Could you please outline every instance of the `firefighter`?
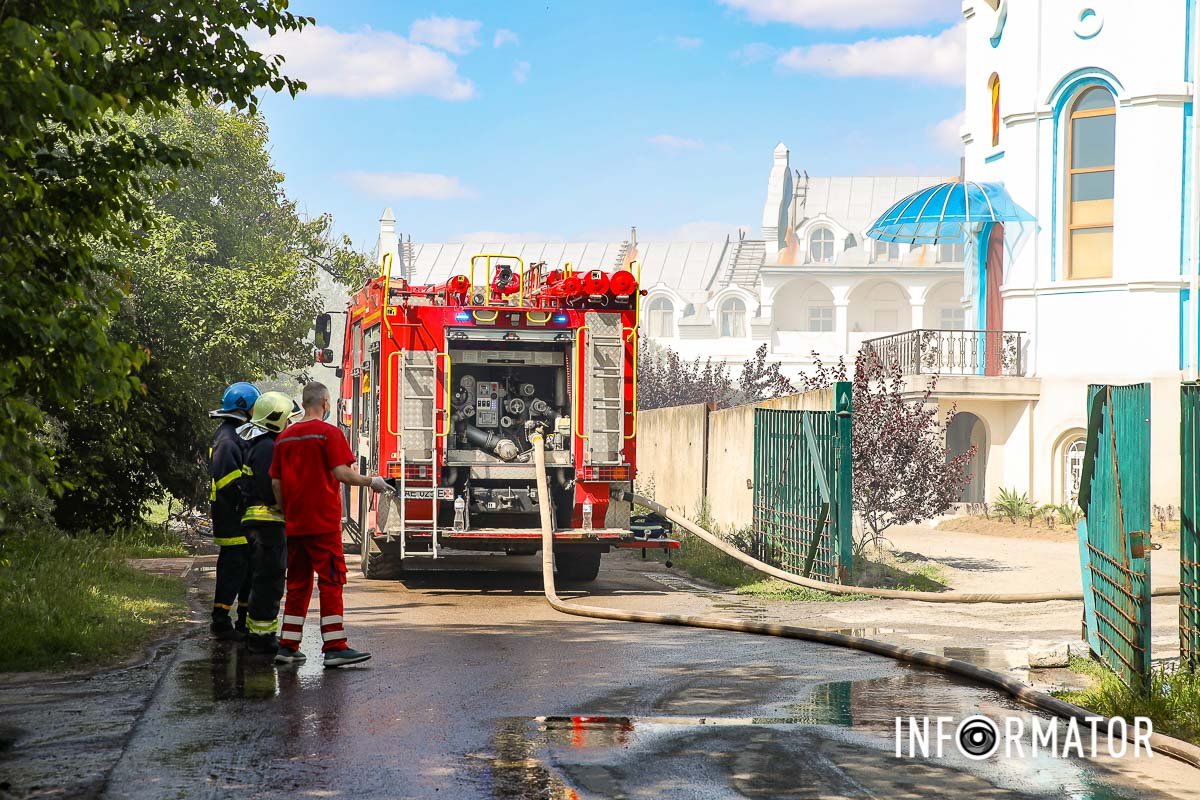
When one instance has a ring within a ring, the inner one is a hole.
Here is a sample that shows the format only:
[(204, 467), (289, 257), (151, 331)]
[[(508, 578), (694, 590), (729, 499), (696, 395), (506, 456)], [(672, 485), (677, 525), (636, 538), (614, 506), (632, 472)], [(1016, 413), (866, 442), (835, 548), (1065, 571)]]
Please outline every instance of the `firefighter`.
[(312, 592), (314, 571), (317, 576), (325, 668), (334, 668), (367, 660), (371, 654), (349, 648), (343, 626), (343, 587), (347, 578), (342, 546), (342, 501), (339, 483), (367, 487), (377, 492), (392, 490), (382, 477), (361, 475), (351, 467), (356, 460), (341, 430), (325, 421), (330, 414), (330, 393), (323, 384), (314, 381), (304, 386), (302, 398), (304, 417), (277, 437), (270, 474), (278, 506), (285, 512), (287, 547), (286, 601), (275, 663), (290, 664), (306, 660), (299, 650), (305, 618)]
[(246, 509), (242, 517), (242, 529), (252, 548), (252, 579), (248, 607), (246, 648), (252, 653), (275, 654), (277, 647), (278, 614), (284, 591), (287, 554), (284, 530), (284, 516), (276, 504), (269, 472), (273, 457), (276, 436), (286, 429), (292, 417), (300, 413), (300, 408), (291, 398), (280, 392), (266, 392), (255, 402), (250, 422), (239, 429), (239, 434), (246, 443), (243, 488)]
[[(243, 495), (239, 484), (243, 476), (243, 443), (236, 430), (249, 420), (251, 410), (259, 396), (259, 390), (250, 383), (240, 382), (230, 385), (224, 392), (220, 409), (210, 412), (210, 417), (221, 419), (210, 448), (211, 517), (214, 542), (220, 549), (217, 562), (216, 585), (210, 630), (215, 639), (241, 641), (244, 637), (251, 574), (250, 569), (251, 548), (241, 528)], [(230, 613), (236, 599), (238, 622), (234, 624)]]

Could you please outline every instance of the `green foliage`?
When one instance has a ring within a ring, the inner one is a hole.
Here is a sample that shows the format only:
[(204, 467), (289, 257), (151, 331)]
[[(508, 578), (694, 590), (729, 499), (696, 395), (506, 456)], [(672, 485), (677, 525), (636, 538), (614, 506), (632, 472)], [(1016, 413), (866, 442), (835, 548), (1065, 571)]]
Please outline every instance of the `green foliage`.
[(312, 364), (312, 344), (307, 340), (314, 315), (321, 310), (316, 275), (328, 263), (346, 264), (361, 256), (344, 252), (328, 238), (329, 218), (305, 221), (283, 191), (282, 177), (271, 164), (264, 120), (206, 105), (151, 118), (136, 117), (129, 127), (203, 155), (203, 166), (182, 171), (175, 186), (147, 199), (154, 221), (139, 249), (98, 248), (108, 262), (119, 264), (131, 277), (128, 294), (111, 322), (110, 335), (147, 351), (151, 358), (138, 374), (147, 389), (120, 406), (99, 402), (59, 410), (64, 429), (59, 472), (70, 485), (55, 509), (58, 523), (68, 529), (132, 524), (164, 490), (188, 502), (201, 501), (207, 488), (203, 464), (214, 423), (207, 417), (226, 385), (237, 380), (257, 380)]
[(856, 594), (834, 594), (793, 584), (775, 579), (766, 579), (743, 585), (736, 588), (736, 593), (770, 600), (779, 600), (799, 602), (846, 602), (871, 599), (868, 595)]
[(0, 537), (0, 635), (5, 644), (0, 650), (0, 672), (95, 663), (129, 654), (132, 648), (163, 632), (169, 626), (185, 619), (185, 588), (182, 580), (148, 573), (129, 565), (124, 559), (148, 552), (163, 553), (164, 547), (147, 542), (143, 535), (133, 531), (117, 538), (88, 535), (69, 537), (46, 527)]
[(997, 498), (992, 505), (993, 510), (1004, 516), (1014, 525), (1018, 519), (1026, 519), (1037, 510), (1038, 505), (1029, 499), (1026, 493), (1018, 494), (1015, 488), (1011, 489), (1001, 488)]
[(1083, 517), (1082, 509), (1073, 503), (1064, 503), (1055, 507), (1060, 522), (1070, 527), (1075, 528)]
[(1088, 689), (1054, 692), (1055, 696), (1106, 717), (1117, 716), (1130, 720), (1136, 716), (1146, 716), (1152, 720), (1155, 731), (1200, 744), (1200, 674), (1185, 667), (1169, 668), (1161, 665), (1151, 672), (1149, 692), (1128, 687), (1113, 673), (1094, 661), (1073, 657), (1069, 663), (1072, 670), (1089, 676), (1096, 682)]
[(83, 402), (124, 402), (143, 390), (135, 369), (145, 363), (149, 354), (122, 341), (108, 326), (133, 278), (127, 264), (114, 261), (107, 254), (136, 248), (155, 220), (149, 200), (174, 170), (195, 166), (198, 157), (186, 144), (165, 139), (152, 127), (129, 125), (133, 113), (155, 119), (183, 102), (199, 107), (207, 103), (254, 110), (256, 91), (263, 87), (295, 93), (303, 85), (279, 75), (280, 59), (254, 52), (243, 38), (250, 29), (296, 30), (313, 21), (287, 12), (285, 0), (172, 0), (168, 4), (115, 0), (55, 0), (54, 2), (0, 2), (0, 200), (0, 453), (0, 513), (11, 504), (10, 495), (42, 485), (72, 489), (73, 479), (53, 477), (54, 443), (46, 427), (46, 412), (70, 409)]

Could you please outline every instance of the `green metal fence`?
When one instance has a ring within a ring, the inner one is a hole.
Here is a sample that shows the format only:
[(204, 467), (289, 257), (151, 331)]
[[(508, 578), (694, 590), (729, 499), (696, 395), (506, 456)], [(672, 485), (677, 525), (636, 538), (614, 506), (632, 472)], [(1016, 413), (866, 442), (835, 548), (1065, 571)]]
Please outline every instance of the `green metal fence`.
[(1091, 385), (1088, 391), (1088, 432), (1078, 501), (1085, 515), (1078, 528), (1087, 636), (1091, 650), (1129, 686), (1145, 686), (1150, 667), (1150, 496), (1150, 392), (1148, 383), (1129, 386)]
[(1181, 387), (1181, 518), (1179, 628), (1181, 660), (1194, 669), (1200, 667), (1200, 538), (1197, 531), (1197, 512), (1200, 499), (1200, 475), (1196, 474), (1200, 466), (1200, 384), (1184, 383)]
[(851, 383), (839, 382), (834, 388), (834, 411), (810, 411), (755, 408), (754, 427), (753, 549), (755, 557), (789, 571), (831, 582), (849, 582), (852, 569)]

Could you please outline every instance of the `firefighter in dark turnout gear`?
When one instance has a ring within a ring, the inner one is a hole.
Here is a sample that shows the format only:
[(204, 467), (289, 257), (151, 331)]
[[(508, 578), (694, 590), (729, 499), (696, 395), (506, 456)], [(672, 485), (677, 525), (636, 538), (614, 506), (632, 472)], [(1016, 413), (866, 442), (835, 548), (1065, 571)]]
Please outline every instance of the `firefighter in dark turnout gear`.
[(277, 649), (278, 617), (285, 586), (287, 554), (283, 514), (277, 506), (269, 472), (274, 454), (275, 438), (301, 410), (298, 404), (281, 392), (267, 392), (256, 400), (250, 422), (237, 430), (245, 445), (245, 461), (242, 488), (245, 499), (245, 509), (242, 519), (242, 529), (252, 548), (252, 579), (248, 608), (246, 647), (248, 651), (273, 656)]
[[(220, 549), (217, 562), (216, 585), (210, 630), (215, 638), (236, 641), (244, 638), (250, 583), (251, 549), (247, 538), (241, 528), (244, 498), (240, 485), (243, 475), (243, 443), (236, 430), (249, 420), (251, 410), (260, 393), (252, 384), (240, 382), (231, 385), (224, 391), (221, 409), (210, 412), (210, 416), (222, 420), (213, 438), (210, 450), (210, 510), (214, 540)], [(236, 600), (238, 605), (238, 625), (234, 624), (230, 614)]]

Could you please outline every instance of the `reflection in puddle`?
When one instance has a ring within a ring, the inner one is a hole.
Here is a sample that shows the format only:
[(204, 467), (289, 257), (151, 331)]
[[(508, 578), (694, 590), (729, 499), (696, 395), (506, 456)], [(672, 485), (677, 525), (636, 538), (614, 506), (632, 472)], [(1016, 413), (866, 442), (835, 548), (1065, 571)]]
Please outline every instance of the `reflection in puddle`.
[(271, 699), (279, 693), (279, 675), (269, 657), (247, 655), (241, 648), (233, 647), (214, 648), (208, 657), (183, 662), (179, 667), (180, 685), (198, 698), (207, 698), (213, 701), (246, 700), (258, 701)]
[(1102, 765), (1078, 760), (997, 758), (975, 763), (955, 754), (944, 759), (901, 759), (894, 756), (892, 738), (896, 715), (963, 717), (975, 713), (1028, 716), (1003, 698), (917, 670), (905, 674), (861, 681), (838, 681), (817, 685), (798, 702), (776, 707), (780, 713), (759, 716), (719, 715), (562, 715), (497, 720), (489, 754), (483, 756), (484, 784), (494, 798), (668, 797), (693, 792), (705, 797), (732, 796), (774, 798), (841, 796), (922, 797), (953, 796), (980, 798), (1036, 797), (1099, 800), (1159, 796), (1148, 790), (1130, 791)]
[(484, 780), (493, 798), (535, 798), (539, 800), (578, 800), (579, 795), (561, 779), (551, 773), (546, 765), (530, 721), (522, 719), (508, 719), (500, 721), (491, 741), (492, 754), (485, 756), (487, 763)]

